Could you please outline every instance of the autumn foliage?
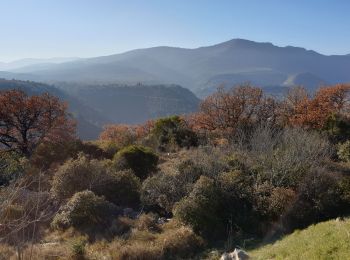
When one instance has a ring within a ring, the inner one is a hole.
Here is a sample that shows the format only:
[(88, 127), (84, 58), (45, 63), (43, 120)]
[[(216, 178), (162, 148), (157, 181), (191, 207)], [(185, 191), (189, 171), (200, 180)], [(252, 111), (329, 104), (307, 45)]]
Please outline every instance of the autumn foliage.
[(59, 142), (72, 138), (75, 133), (75, 124), (70, 118), (67, 112), (67, 106), (57, 98), (48, 94), (43, 94), (39, 96), (29, 96), (23, 92), (18, 90), (0, 91), (0, 146), (6, 150), (16, 151), (25, 156), (30, 156), (39, 143), (46, 142)]
[[(208, 133), (221, 137), (234, 134), (239, 130), (245, 131), (253, 128), (262, 123), (267, 123), (273, 126), (285, 127), (283, 126), (302, 127), (316, 129), (323, 129), (331, 116), (338, 116), (347, 120), (349, 107), (348, 100), (349, 85), (338, 85), (321, 88), (313, 95), (310, 95), (305, 88), (299, 86), (290, 89), (284, 98), (277, 98), (264, 94), (262, 89), (248, 84), (227, 89), (220, 88), (213, 94), (204, 99), (200, 105), (199, 111), (181, 118), (188, 128), (199, 134)], [(156, 121), (149, 121), (143, 124), (133, 126), (129, 125), (110, 125), (106, 127), (100, 138), (104, 140), (112, 141), (122, 146), (130, 145), (135, 142), (150, 135), (156, 127)]]
[(101, 133), (100, 138), (102, 140), (112, 141), (121, 146), (125, 146), (129, 145), (133, 143), (136, 137), (136, 130), (134, 126), (124, 124), (121, 124), (117, 125), (108, 125), (105, 127), (103, 132)]
[(305, 126), (311, 128), (318, 129), (322, 129), (325, 125), (330, 116), (337, 114), (347, 114), (349, 107), (348, 96), (350, 89), (350, 85), (334, 85), (336, 86), (326, 87), (322, 88), (317, 91), (313, 98), (308, 97), (304, 94), (298, 101), (294, 103), (293, 112), (290, 118), (289, 123), (296, 126)]
[(335, 115), (347, 118), (349, 110), (348, 95), (350, 89), (350, 85), (338, 85), (321, 88), (316, 92), (314, 96), (310, 96), (303, 87), (297, 87), (290, 89), (284, 99), (279, 99), (264, 95), (262, 89), (247, 85), (243, 85), (226, 90), (219, 88), (217, 92), (208, 97), (201, 103), (199, 112), (187, 117), (193, 130), (200, 131), (212, 132), (223, 134), (232, 134), (239, 128), (243, 128), (248, 126), (252, 127), (257, 124), (263, 122), (281, 126), (295, 126), (316, 129), (323, 129), (331, 116)]
[(201, 103), (199, 112), (193, 115), (191, 119), (193, 128), (198, 131), (202, 130), (219, 132), (232, 133), (239, 127), (268, 120), (272, 122), (276, 121), (278, 104), (277, 101), (264, 95), (262, 89), (248, 85), (244, 85), (226, 90), (220, 87), (217, 92), (208, 97)]
[(135, 141), (145, 137), (150, 134), (151, 130), (152, 130), (154, 125), (154, 121), (150, 120), (145, 123), (138, 125), (116, 124), (111, 124), (104, 127), (104, 131), (100, 135), (100, 140), (114, 142), (120, 147), (128, 146), (136, 142)]

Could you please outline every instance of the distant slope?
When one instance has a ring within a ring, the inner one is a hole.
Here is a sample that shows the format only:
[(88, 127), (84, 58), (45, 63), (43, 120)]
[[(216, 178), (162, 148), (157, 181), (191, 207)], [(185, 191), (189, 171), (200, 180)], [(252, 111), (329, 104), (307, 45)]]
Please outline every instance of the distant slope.
[(79, 137), (85, 140), (94, 139), (97, 137), (101, 130), (101, 126), (109, 121), (100, 114), (94, 110), (87, 106), (83, 104), (75, 98), (56, 88), (52, 86), (40, 83), (28, 81), (8, 80), (0, 79), (0, 90), (19, 89), (25, 92), (29, 95), (35, 95), (45, 93), (49, 93), (60, 98), (60, 99), (68, 102), (69, 106), (69, 110), (72, 114), (78, 121), (77, 130)]
[(172, 86), (158, 85), (147, 86), (141, 85), (132, 86), (120, 85), (88, 85), (60, 83), (54, 86), (30, 81), (24, 81), (0, 79), (0, 90), (11, 89), (21, 89), (30, 95), (39, 94), (47, 92), (58, 97), (62, 100), (67, 101), (69, 105), (69, 110), (78, 122), (78, 133), (79, 137), (85, 140), (96, 139), (101, 131), (104, 125), (114, 123), (122, 123), (135, 124), (142, 123), (150, 119), (172, 115), (184, 114), (196, 111), (200, 100), (189, 90), (179, 86), (171, 85)]
[[(344, 82), (350, 82), (350, 55), (335, 55), (327, 56), (302, 48), (288, 46), (284, 47), (279, 47), (269, 43), (261, 43), (239, 39), (234, 39), (226, 42), (211, 46), (191, 49), (168, 47), (157, 47), (145, 49), (140, 49), (114, 55), (85, 59), (47, 66), (31, 66), (31, 68), (22, 68), (16, 72), (31, 74), (44, 81), (57, 81), (135, 84), (139, 82), (146, 84), (178, 84), (198, 93), (209, 93), (219, 85), (224, 83), (228, 85), (249, 81), (262, 87), (269, 86), (283, 86), (286, 81), (296, 75), (313, 75), (314, 78), (330, 84)], [(303, 80), (302, 83), (311, 88), (315, 88), (315, 81)]]
[(264, 260), (271, 259), (312, 259), (316, 260), (321, 259), (350, 259), (350, 218), (343, 221), (339, 221), (333, 220), (313, 225), (304, 230), (296, 231), (292, 234), (287, 236), (271, 245), (267, 245), (251, 252), (250, 253), (253, 259), (260, 259)]
[(40, 59), (36, 59), (30, 58), (22, 59), (10, 62), (0, 62), (0, 71), (13, 70), (18, 69), (24, 67), (28, 67), (37, 65), (42, 64), (57, 64), (65, 62), (69, 62), (72, 61), (77, 60), (80, 58), (68, 57), (66, 58), (56, 58)]
[(114, 123), (124, 123), (135, 124), (144, 122), (149, 119), (177, 114), (184, 114), (196, 111), (198, 108), (199, 100), (190, 90), (174, 85), (136, 85), (132, 86), (122, 85), (91, 85), (67, 84), (57, 85), (69, 92), (72, 95), (78, 97), (81, 102), (91, 107), (108, 118)]

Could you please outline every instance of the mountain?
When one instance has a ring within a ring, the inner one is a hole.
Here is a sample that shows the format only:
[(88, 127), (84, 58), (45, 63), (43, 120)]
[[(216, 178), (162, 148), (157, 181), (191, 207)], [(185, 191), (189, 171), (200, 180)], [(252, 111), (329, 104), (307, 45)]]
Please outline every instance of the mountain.
[(244, 82), (251, 82), (261, 87), (272, 86), (286, 87), (289, 83), (293, 84), (299, 81), (307, 87), (314, 89), (318, 82), (325, 82), (331, 84), (345, 82), (350, 82), (350, 55), (323, 55), (311, 50), (291, 46), (279, 47), (269, 43), (263, 43), (239, 39), (234, 39), (229, 41), (211, 46), (192, 49), (169, 47), (156, 47), (144, 49), (138, 49), (120, 54), (79, 60), (57, 64), (52, 64), (46, 68), (38, 65), (30, 68), (22, 68), (12, 72), (27, 73), (41, 81), (62, 81), (107, 84), (111, 83), (128, 84), (136, 84), (140, 82), (147, 85), (162, 84), (177, 84), (185, 87), (202, 96), (209, 94), (221, 84), (228, 86)]
[(64, 57), (62, 58), (55, 58), (41, 59), (37, 59), (29, 58), (17, 60), (10, 62), (0, 62), (0, 71), (13, 70), (25, 67), (28, 67), (43, 64), (57, 64), (77, 60), (80, 58), (70, 57)]
[(79, 137), (84, 140), (92, 140), (97, 138), (105, 124), (119, 123), (138, 124), (154, 118), (188, 113), (196, 111), (200, 100), (189, 90), (176, 85), (152, 85), (148, 86), (142, 85), (129, 86), (123, 85), (92, 85), (65, 83), (56, 83), (56, 86), (29, 81), (10, 80), (0, 79), (0, 90), (15, 89), (20, 89), (31, 95), (45, 93), (49, 93), (58, 97), (62, 100), (67, 101), (71, 113), (78, 122), (77, 129)]

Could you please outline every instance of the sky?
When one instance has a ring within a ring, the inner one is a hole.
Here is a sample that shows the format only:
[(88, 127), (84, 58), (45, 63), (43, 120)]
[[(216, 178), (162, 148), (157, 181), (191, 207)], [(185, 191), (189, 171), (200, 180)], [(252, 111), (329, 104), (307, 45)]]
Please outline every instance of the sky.
[(138, 48), (158, 46), (172, 46), (190, 48), (212, 45), (235, 38), (240, 38), (262, 42), (270, 42), (279, 46), (296, 46), (314, 50), (324, 54), (350, 54), (350, 0), (344, 0), (157, 0), (0, 0), (0, 61), (5, 62), (25, 58), (76, 57), (90, 57), (114, 54)]

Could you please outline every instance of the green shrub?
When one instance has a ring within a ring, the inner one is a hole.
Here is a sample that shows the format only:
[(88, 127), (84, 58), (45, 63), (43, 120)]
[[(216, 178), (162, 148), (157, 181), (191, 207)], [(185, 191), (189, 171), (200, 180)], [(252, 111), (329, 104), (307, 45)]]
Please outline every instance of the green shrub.
[(350, 140), (347, 140), (347, 141), (339, 145), (338, 144), (338, 149), (337, 154), (339, 158), (340, 159), (345, 162), (350, 162)]
[(83, 230), (93, 228), (107, 228), (110, 224), (113, 216), (114, 216), (116, 209), (112, 203), (108, 202), (102, 197), (96, 195), (92, 192), (87, 190), (76, 193), (62, 208), (58, 214), (54, 218), (52, 223), (52, 227), (56, 229), (66, 229), (72, 227)]
[[(248, 173), (241, 171), (235, 171), (225, 172), (218, 175), (217, 180), (217, 184), (221, 194), (221, 207), (224, 209), (220, 215), (224, 224), (230, 226), (230, 235), (234, 235), (231, 233), (237, 233), (243, 231), (251, 231), (255, 223), (253, 188), (253, 180), (252, 176)], [(222, 235), (228, 235), (227, 233)]]
[(94, 188), (93, 187), (93, 191), (98, 195), (102, 195), (109, 201), (119, 206), (130, 207), (136, 207), (140, 202), (140, 196), (141, 184), (139, 179), (130, 171), (121, 171), (117, 172), (109, 171), (107, 173), (106, 182), (102, 183)]
[(144, 181), (142, 185), (141, 196), (141, 200), (143, 204), (149, 208), (160, 208), (164, 210), (168, 213), (172, 212), (173, 207), (176, 202), (180, 201), (183, 197), (187, 195), (190, 189), (189, 185), (186, 180), (182, 178), (177, 174), (169, 174), (160, 172), (160, 173), (148, 178)]
[(189, 148), (189, 147), (198, 145), (198, 138), (196, 134), (188, 127), (183, 119), (178, 116), (171, 116), (173, 117), (161, 118), (157, 120), (151, 134), (157, 139), (158, 143), (158, 147), (162, 150), (166, 150), (169, 145), (177, 145), (180, 147), (185, 147)]
[(202, 175), (199, 180), (195, 184), (191, 193), (176, 204), (174, 212), (176, 217), (182, 222), (192, 227), (194, 231), (204, 236), (213, 238), (224, 231), (224, 224), (218, 213), (222, 209), (220, 204), (221, 200), (219, 191), (215, 185), (213, 180)]
[(140, 201), (140, 191), (141, 187), (140, 180), (130, 171), (123, 171), (117, 172), (108, 165), (108, 161), (104, 161), (90, 160), (82, 154), (77, 159), (68, 161), (58, 169), (54, 175), (51, 189), (54, 196), (60, 200), (64, 200), (70, 198), (74, 193), (89, 189), (98, 195), (103, 196), (109, 201), (119, 206), (133, 207), (138, 205)]
[(10, 182), (17, 179), (21, 176), (23, 175), (27, 161), (26, 159), (19, 156), (19, 155), (15, 153), (5, 152), (1, 152), (0, 150), (0, 186), (5, 186), (9, 185)]
[(142, 179), (146, 179), (149, 175), (157, 170), (158, 157), (150, 148), (142, 146), (132, 145), (127, 147), (126, 147), (119, 151), (116, 155), (114, 159), (115, 164), (117, 169), (120, 170), (128, 169), (132, 169), (136, 176)]
[(349, 119), (345, 117), (338, 114), (332, 114), (328, 119), (325, 124), (323, 131), (325, 131), (333, 142), (340, 142), (349, 139), (350, 135), (350, 124)]
[(344, 207), (347, 208), (349, 208), (349, 213), (350, 211), (350, 209), (348, 205), (350, 205), (350, 176), (348, 176), (347, 173), (344, 177), (343, 175), (339, 182), (339, 185), (342, 196), (342, 200), (345, 205)]
[(343, 202), (343, 192), (342, 192), (339, 180), (340, 177), (333, 173), (328, 173), (321, 170), (314, 170), (308, 174), (300, 185), (297, 191), (298, 196), (295, 202), (287, 213), (287, 221), (291, 228), (303, 228), (311, 224), (326, 220), (343, 214), (348, 211)]
[(72, 159), (68, 161), (59, 168), (55, 173), (53, 177), (52, 188), (52, 192), (57, 199), (62, 200), (70, 198), (74, 193), (88, 189), (93, 190), (101, 185), (105, 185), (109, 182), (108, 169), (104, 162), (95, 160), (90, 160), (84, 155), (80, 154), (76, 160)]

